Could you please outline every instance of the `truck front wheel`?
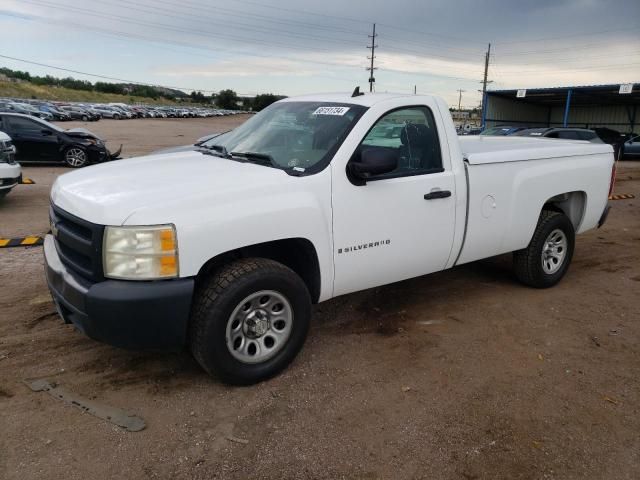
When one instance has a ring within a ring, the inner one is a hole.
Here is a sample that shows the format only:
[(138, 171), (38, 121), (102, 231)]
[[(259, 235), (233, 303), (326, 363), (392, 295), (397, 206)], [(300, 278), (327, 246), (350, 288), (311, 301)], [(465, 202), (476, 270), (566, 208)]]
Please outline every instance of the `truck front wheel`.
[(517, 278), (524, 284), (537, 288), (548, 288), (558, 283), (565, 274), (571, 261), (574, 249), (575, 235), (573, 225), (568, 217), (562, 213), (548, 210), (543, 210), (541, 214), (532, 239), (527, 248), (514, 252), (514, 268)]
[(190, 345), (192, 353), (200, 365), (208, 372), (231, 384), (253, 384), (270, 377), (282, 370), (293, 360), (303, 345), (307, 335), (311, 313), (310, 295), (302, 279), (288, 267), (269, 259), (253, 258), (232, 262), (202, 281), (196, 291), (193, 303), (190, 327)]

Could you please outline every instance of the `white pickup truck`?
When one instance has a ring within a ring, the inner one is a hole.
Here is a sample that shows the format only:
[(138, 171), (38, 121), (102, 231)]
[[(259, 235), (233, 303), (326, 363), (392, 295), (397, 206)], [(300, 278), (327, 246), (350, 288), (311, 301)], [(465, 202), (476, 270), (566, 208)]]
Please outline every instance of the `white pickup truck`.
[(270, 377), (290, 363), (304, 343), (310, 323), (311, 305), (337, 296), (434, 272), (512, 251), (516, 277), (527, 285), (542, 288), (554, 285), (565, 275), (573, 254), (575, 234), (600, 226), (606, 219), (608, 196), (615, 169), (611, 146), (586, 142), (523, 138), (458, 137), (446, 104), (439, 97), (357, 93), (293, 97), (273, 104), (236, 129), (206, 142), (193, 151), (151, 156), (95, 166), (60, 176), (51, 191), (51, 231), (44, 243), (47, 281), (61, 316), (94, 339), (127, 348), (176, 349), (188, 347), (205, 370), (230, 383), (248, 384)]

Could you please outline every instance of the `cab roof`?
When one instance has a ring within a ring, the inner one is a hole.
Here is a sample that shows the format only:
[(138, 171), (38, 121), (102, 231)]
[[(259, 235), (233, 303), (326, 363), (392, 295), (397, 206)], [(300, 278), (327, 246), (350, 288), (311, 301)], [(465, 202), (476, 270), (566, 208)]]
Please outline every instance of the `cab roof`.
[(359, 105), (366, 107), (370, 107), (380, 102), (397, 98), (419, 98), (420, 96), (410, 94), (388, 93), (366, 93), (353, 97), (352, 93), (340, 92), (336, 93), (315, 94), (291, 97), (279, 101), (282, 102), (320, 102), (337, 103)]

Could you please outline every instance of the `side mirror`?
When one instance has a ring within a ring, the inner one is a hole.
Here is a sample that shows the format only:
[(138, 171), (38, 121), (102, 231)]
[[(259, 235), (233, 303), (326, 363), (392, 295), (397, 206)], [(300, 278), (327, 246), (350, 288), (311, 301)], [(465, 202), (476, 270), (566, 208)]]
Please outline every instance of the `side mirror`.
[(41, 131), (42, 135), (47, 136), (53, 135), (51, 134), (54, 133), (50, 130), (46, 129), (42, 129)]
[(362, 151), (360, 161), (351, 161), (348, 165), (348, 172), (357, 185), (365, 185), (367, 179), (373, 176), (380, 175), (391, 172), (397, 168), (398, 164), (398, 157), (397, 152), (388, 149), (378, 148), (370, 148)]

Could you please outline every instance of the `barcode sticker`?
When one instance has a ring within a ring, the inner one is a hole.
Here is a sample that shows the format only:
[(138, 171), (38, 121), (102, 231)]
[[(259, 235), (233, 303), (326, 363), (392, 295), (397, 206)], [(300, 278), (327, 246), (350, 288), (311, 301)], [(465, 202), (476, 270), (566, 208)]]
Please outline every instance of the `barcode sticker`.
[(318, 107), (313, 113), (313, 115), (329, 115), (342, 116), (351, 108), (347, 107), (332, 107), (326, 106), (324, 107)]

